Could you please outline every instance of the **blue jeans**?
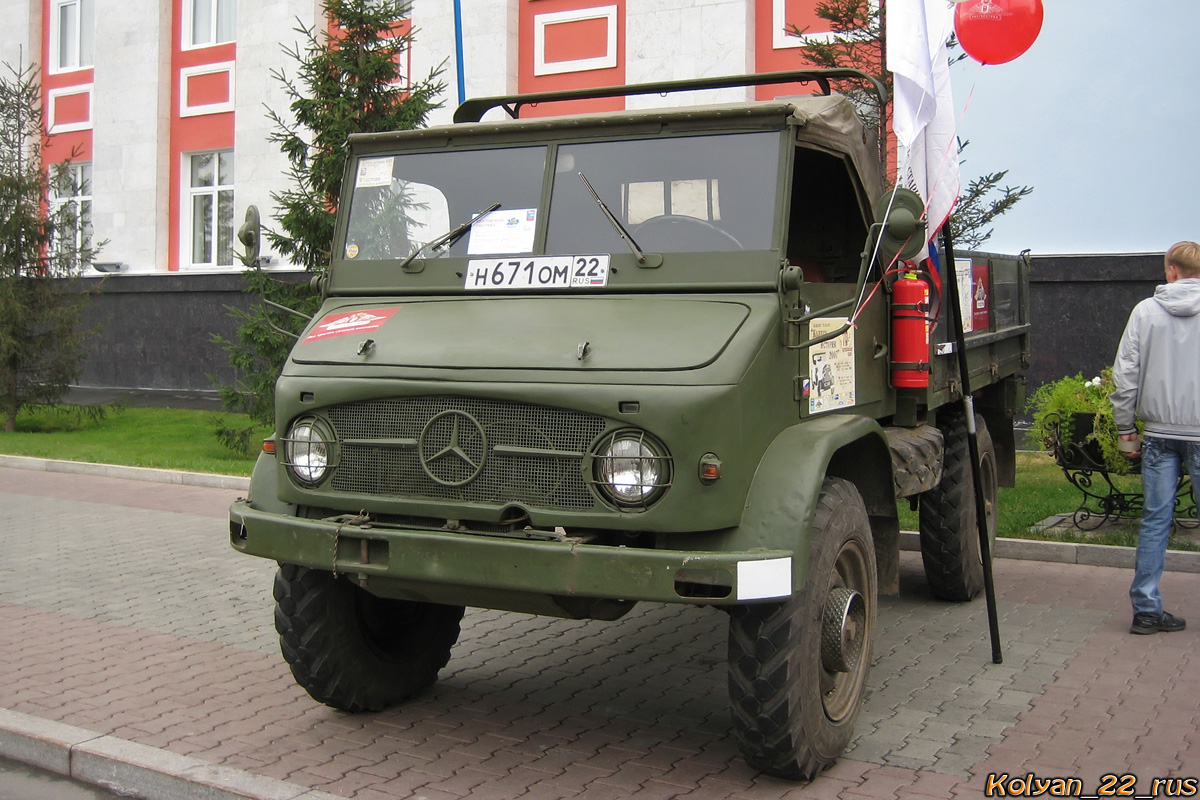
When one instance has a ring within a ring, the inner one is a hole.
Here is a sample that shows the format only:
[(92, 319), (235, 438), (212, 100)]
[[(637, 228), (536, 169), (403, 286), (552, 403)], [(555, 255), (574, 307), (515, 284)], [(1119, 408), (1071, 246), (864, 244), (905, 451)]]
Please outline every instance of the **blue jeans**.
[(1168, 540), (1174, 518), (1175, 500), (1179, 477), (1185, 464), (1192, 481), (1193, 496), (1200, 499), (1200, 443), (1165, 438), (1147, 437), (1142, 445), (1142, 478), (1144, 501), (1143, 513), (1140, 525), (1134, 578), (1129, 591), (1134, 613), (1149, 613), (1158, 616), (1164, 611), (1159, 584), (1163, 570)]

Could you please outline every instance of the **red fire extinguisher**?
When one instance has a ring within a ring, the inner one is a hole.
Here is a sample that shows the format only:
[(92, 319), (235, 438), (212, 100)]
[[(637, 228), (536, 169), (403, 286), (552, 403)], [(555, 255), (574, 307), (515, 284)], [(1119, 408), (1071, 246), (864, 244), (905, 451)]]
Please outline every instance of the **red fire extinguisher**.
[(908, 271), (893, 286), (892, 341), (892, 382), (896, 388), (923, 388), (929, 386), (930, 354), (930, 288), (927, 282), (919, 278), (915, 271)]

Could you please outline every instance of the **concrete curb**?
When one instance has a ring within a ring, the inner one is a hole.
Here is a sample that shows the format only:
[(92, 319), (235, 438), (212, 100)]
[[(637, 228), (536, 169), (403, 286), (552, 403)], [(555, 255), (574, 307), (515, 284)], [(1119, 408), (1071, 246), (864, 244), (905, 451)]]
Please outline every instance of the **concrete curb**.
[(0, 756), (24, 763), (83, 782), (143, 800), (342, 800), (337, 795), (223, 766), (80, 728), (0, 708)]
[[(1128, 547), (1018, 539), (997, 538), (993, 555), (998, 558), (1133, 569), (1137, 550)], [(1200, 552), (1168, 550), (1166, 555), (1165, 570), (1175, 572), (1200, 573)], [(901, 550), (920, 551), (919, 533), (910, 531), (901, 531)]]
[(246, 491), (249, 486), (249, 477), (103, 464), (7, 455), (0, 455), (0, 467), (126, 479), (170, 484)]

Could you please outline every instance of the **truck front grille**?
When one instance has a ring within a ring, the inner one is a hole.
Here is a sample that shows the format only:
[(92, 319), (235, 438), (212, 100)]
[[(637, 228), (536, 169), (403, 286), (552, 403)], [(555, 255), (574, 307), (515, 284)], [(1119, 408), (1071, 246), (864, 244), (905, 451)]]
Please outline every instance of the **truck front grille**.
[(499, 400), (436, 396), (360, 402), (331, 407), (328, 415), (340, 441), (341, 458), (330, 485), (334, 490), (361, 494), (496, 504), (514, 503), (538, 508), (568, 510), (589, 510), (597, 503), (585, 480), (582, 463), (589, 448), (606, 427), (603, 418), (579, 412)]

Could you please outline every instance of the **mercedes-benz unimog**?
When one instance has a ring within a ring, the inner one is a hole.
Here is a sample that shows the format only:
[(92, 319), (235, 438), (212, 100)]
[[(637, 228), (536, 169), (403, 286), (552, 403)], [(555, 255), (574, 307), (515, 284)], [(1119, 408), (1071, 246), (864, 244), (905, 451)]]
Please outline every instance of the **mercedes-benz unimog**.
[[(248, 496), (230, 508), (230, 542), (238, 551), (277, 561), (275, 621), (295, 679), (318, 701), (350, 711), (383, 709), (432, 685), (456, 643), (465, 606), (602, 621), (619, 618), (640, 601), (715, 606), (728, 612), (728, 681), (733, 732), (749, 764), (776, 776), (810, 779), (847, 747), (865, 693), (879, 592), (898, 592), (898, 499), (919, 508), (921, 551), (936, 596), (966, 601), (983, 581), (962, 391), (975, 395), (984, 506), (994, 533), (996, 486), (1014, 479), (1013, 410), (1021, 405), (1028, 354), (1028, 265), (1017, 258), (968, 253), (962, 260), (968, 377), (959, 374), (937, 271), (901, 261), (925, 250), (919, 199), (884, 191), (876, 150), (847, 97), (828, 91), (849, 70), (620, 87), (610, 92), (633, 94), (801, 79), (815, 81), (824, 93), (774, 101), (520, 119), (526, 103), (582, 96), (581, 92), (469, 101), (447, 127), (351, 136), (330, 268), (316, 283), (324, 304), (296, 342), (277, 384), (276, 429), (255, 466)], [(479, 122), (484, 111), (499, 104), (517, 118)], [(913, 302), (911, 282), (928, 288)]]

